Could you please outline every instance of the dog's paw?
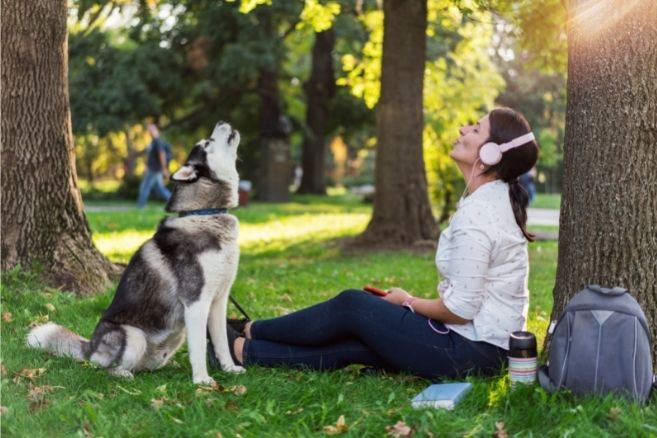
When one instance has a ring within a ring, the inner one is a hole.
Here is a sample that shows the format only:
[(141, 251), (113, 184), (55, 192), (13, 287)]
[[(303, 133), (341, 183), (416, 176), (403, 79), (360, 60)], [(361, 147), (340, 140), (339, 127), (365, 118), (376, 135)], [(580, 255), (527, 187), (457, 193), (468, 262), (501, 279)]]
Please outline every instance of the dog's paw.
[(110, 370), (110, 374), (116, 377), (118, 377), (126, 379), (133, 379), (134, 377), (133, 373), (131, 371), (121, 368), (114, 368)]
[(193, 376), (193, 383), (199, 385), (213, 385), (217, 382), (211, 377), (207, 375), (204, 376)]
[(246, 370), (244, 367), (237, 365), (222, 365), (222, 370), (226, 372), (235, 373), (241, 374), (246, 372)]

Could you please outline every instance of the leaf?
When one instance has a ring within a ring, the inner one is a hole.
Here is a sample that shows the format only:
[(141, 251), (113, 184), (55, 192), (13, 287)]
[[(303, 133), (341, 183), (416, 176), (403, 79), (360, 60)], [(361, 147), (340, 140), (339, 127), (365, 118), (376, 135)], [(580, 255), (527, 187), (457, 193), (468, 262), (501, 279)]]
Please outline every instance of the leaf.
[(333, 425), (326, 426), (323, 428), (324, 432), (328, 435), (334, 435), (341, 434), (347, 431), (348, 427), (346, 423), (344, 415), (340, 415), (334, 427)]
[(5, 415), (3, 414), (8, 413), (9, 409), (5, 406), (0, 406), (0, 415)]
[(400, 420), (400, 421), (391, 426), (386, 427), (387, 433), (388, 436), (397, 437), (411, 437), (414, 432), (414, 430), (404, 422)]
[(243, 385), (237, 385), (227, 388), (227, 391), (229, 391), (236, 395), (242, 395), (246, 393), (247, 392), (247, 388)]
[(225, 387), (220, 384), (216, 382), (214, 382), (210, 385), (199, 385), (195, 391), (197, 395), (201, 395), (206, 394), (212, 392), (223, 392), (227, 391)]
[(150, 404), (151, 404), (151, 408), (157, 411), (158, 410), (169, 400), (167, 397), (162, 397), (158, 399), (151, 399)]
[(7, 370), (3, 362), (0, 362), (0, 376), (4, 377), (7, 374)]
[(610, 408), (608, 414), (610, 418), (611, 419), (615, 421), (619, 419), (622, 412), (620, 408), (616, 406)]
[(55, 306), (51, 303), (48, 303), (44, 306), (46, 307), (48, 311), (53, 312), (57, 311), (56, 310)]
[(2, 320), (6, 323), (11, 323), (12, 321), (12, 314), (9, 312), (7, 311), (2, 313)]
[(505, 429), (505, 425), (503, 421), (499, 421), (495, 423), (496, 430), (493, 435), (494, 438), (508, 438), (508, 433)]
[(235, 412), (239, 410), (240, 410), (240, 406), (238, 402), (234, 400), (228, 400), (227, 402), (226, 400), (225, 406), (224, 408), (228, 411)]
[(32, 381), (46, 372), (46, 368), (40, 368), (32, 369), (26, 368), (15, 374), (13, 381), (16, 385), (20, 380), (20, 378), (24, 378), (28, 379)]
[(164, 384), (162, 385), (157, 387), (156, 390), (157, 392), (166, 393), (166, 384)]
[(48, 400), (46, 398), (47, 393), (51, 392), (55, 387), (48, 385), (39, 386), (35, 386), (30, 383), (28, 391), (27, 398), (30, 402), (29, 406), (30, 412), (34, 412), (38, 410), (48, 404)]

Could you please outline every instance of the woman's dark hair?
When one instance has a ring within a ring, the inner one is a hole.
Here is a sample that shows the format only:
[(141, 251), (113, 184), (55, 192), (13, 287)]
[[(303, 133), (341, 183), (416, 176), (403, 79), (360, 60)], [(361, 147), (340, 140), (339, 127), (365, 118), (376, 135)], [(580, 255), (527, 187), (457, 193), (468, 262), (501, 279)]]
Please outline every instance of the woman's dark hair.
[[(526, 210), (529, 202), (529, 195), (519, 181), (519, 177), (533, 168), (538, 159), (539, 149), (536, 141), (531, 141), (523, 145), (509, 150), (502, 155), (501, 161), (485, 170), (484, 175), (495, 174), (503, 181), (509, 183), (509, 195), (516, 222), (527, 240), (533, 241), (535, 236), (526, 230), (527, 214)], [(489, 113), (490, 135), (486, 142), (505, 143), (530, 132), (531, 128), (524, 116), (515, 110), (508, 108), (496, 108)]]

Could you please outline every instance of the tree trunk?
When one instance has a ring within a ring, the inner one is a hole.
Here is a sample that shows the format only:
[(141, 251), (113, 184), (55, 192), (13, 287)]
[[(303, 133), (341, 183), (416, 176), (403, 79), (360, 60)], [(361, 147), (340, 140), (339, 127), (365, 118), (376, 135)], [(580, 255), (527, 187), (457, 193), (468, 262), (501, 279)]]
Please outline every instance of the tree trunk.
[(568, 35), (569, 45), (568, 98), (563, 166), (564, 176), (561, 209), (557, 279), (554, 291), (553, 319), (559, 316), (569, 298), (586, 284), (627, 287), (642, 306), (649, 320), (653, 339), (657, 339), (657, 86), (657, 2), (650, 0), (621, 3), (610, 0), (595, 1), (595, 7), (589, 2), (579, 0), (570, 2)]
[(376, 189), (373, 216), (364, 234), (358, 239), (360, 243), (406, 245), (429, 239), (434, 240), (438, 234), (438, 228), (432, 213), (428, 195), (422, 145), (423, 119), (423, 82), (426, 46), (427, 6), (426, 0), (384, 0), (384, 30), (381, 85), (381, 94), (377, 110)]
[[(280, 57), (277, 53), (275, 59), (271, 65), (261, 68), (259, 72), (257, 91), (260, 99), (259, 114), (260, 136), (260, 170), (257, 185), (257, 197), (263, 201), (274, 202), (284, 202), (290, 199), (289, 187), (292, 177), (290, 158), (289, 133), (290, 129), (289, 122), (283, 111), (283, 106), (278, 87), (278, 72)], [(270, 8), (261, 8), (257, 13), (259, 26), (266, 35), (270, 35), (273, 41), (277, 38), (273, 28), (271, 12)], [(277, 52), (278, 48), (274, 43), (271, 49)]]
[(77, 183), (68, 94), (67, 59), (67, 2), (63, 0), (3, 1), (1, 14), (2, 24), (2, 148), (2, 271), (19, 266), (24, 269), (38, 267), (44, 278), (49, 284), (87, 294), (103, 290), (109, 283), (108, 274), (115, 268), (93, 246)]
[(326, 191), (326, 172), (325, 168), (326, 156), (326, 127), (328, 120), (331, 100), (335, 93), (335, 84), (332, 55), (335, 39), (333, 29), (315, 34), (315, 42), (313, 47), (311, 76), (305, 87), (307, 100), (306, 123), (306, 129), (302, 153), (302, 164), (303, 174), (298, 193), (307, 193), (324, 195)]
[(135, 176), (135, 173), (137, 157), (139, 154), (135, 148), (133, 139), (131, 133), (131, 127), (124, 127), (123, 132), (125, 137), (126, 145), (126, 155), (124, 161), (124, 179), (126, 180)]

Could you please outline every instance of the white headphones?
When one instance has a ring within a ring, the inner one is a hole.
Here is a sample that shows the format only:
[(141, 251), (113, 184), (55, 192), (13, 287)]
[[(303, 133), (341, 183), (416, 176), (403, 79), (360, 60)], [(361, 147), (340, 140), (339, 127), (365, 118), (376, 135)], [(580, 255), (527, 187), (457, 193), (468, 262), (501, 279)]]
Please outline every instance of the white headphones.
[(479, 157), (482, 163), (489, 166), (494, 165), (500, 162), (503, 153), (509, 150), (523, 145), (530, 141), (535, 140), (534, 133), (530, 132), (526, 134), (516, 138), (507, 143), (499, 144), (492, 142), (487, 143), (482, 146), (479, 151)]

